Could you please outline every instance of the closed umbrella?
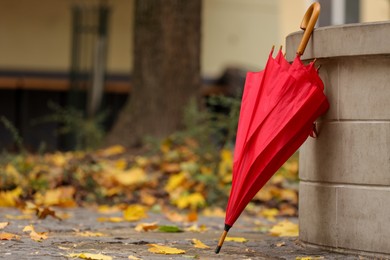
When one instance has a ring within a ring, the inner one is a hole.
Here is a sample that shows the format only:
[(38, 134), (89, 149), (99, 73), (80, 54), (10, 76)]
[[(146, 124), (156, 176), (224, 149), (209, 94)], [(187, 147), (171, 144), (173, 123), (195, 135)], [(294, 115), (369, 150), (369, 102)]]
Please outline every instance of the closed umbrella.
[(244, 88), (233, 161), (233, 175), (232, 186), (226, 211), (224, 231), (216, 249), (216, 253), (220, 252), (221, 247), (228, 232), (249, 202), (281, 166), (302, 144), (313, 131), (313, 122), (328, 110), (329, 104), (323, 91), (324, 87), (314, 66), (314, 62), (306, 66), (301, 62), (300, 57), (303, 53), (318, 18), (320, 7), (319, 3), (313, 3), (307, 11), (302, 22), (301, 27), (305, 32), (297, 52), (297, 56), (291, 65), (285, 60), (281, 50), (274, 59), (271, 52), (264, 70), (256, 73), (248, 72)]

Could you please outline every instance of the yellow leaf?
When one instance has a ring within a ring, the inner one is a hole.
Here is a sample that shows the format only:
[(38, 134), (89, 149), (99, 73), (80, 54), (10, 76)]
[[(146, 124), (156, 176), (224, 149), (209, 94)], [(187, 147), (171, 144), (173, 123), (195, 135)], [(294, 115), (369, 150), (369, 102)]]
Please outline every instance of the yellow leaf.
[(19, 187), (13, 190), (7, 191), (0, 191), (0, 207), (12, 207), (16, 206), (17, 202), (22, 194), (23, 192), (21, 188)]
[(317, 260), (324, 259), (324, 257), (320, 256), (306, 256), (304, 257), (296, 257), (296, 260)]
[(121, 211), (120, 207), (116, 206), (100, 205), (97, 210), (98, 210), (99, 213), (108, 214), (115, 213)]
[(141, 260), (143, 259), (130, 255), (129, 254), (128, 259), (135, 260)]
[(48, 238), (47, 233), (45, 232), (39, 232), (41, 233), (36, 232), (33, 226), (34, 225), (24, 226), (23, 232), (30, 232), (30, 238), (35, 241), (39, 242)]
[(273, 226), (270, 230), (270, 234), (274, 236), (285, 237), (294, 237), (299, 235), (299, 230), (298, 225), (287, 220), (283, 220), (285, 221), (282, 221)]
[(116, 146), (111, 146), (109, 147), (98, 151), (97, 154), (101, 156), (107, 157), (121, 154), (125, 152), (125, 147), (124, 147), (120, 145), (114, 145)]
[(89, 237), (101, 237), (106, 235), (104, 234), (99, 232), (95, 232), (86, 231), (82, 232), (76, 232), (75, 234), (76, 236)]
[(204, 244), (204, 243), (197, 239), (192, 239), (192, 241), (194, 245), (195, 248), (199, 248), (204, 249), (210, 248), (210, 247)]
[(166, 185), (164, 189), (169, 193), (176, 189), (176, 188), (181, 186), (181, 184), (187, 180), (186, 173), (184, 172), (179, 172), (181, 173), (174, 174), (170, 176)]
[(136, 167), (123, 172), (120, 172), (113, 175), (114, 180), (121, 185), (125, 186), (138, 185), (145, 183), (147, 180), (147, 176), (144, 170), (141, 168)]
[(197, 192), (195, 193), (189, 194), (185, 194), (181, 196), (176, 200), (174, 202), (177, 206), (177, 207), (181, 209), (188, 208), (195, 209), (199, 207), (203, 207), (206, 203), (205, 199), (201, 193)]
[(184, 215), (174, 211), (168, 211), (164, 213), (166, 218), (171, 221), (174, 222), (185, 222), (187, 220), (187, 216)]
[(193, 225), (187, 228), (185, 228), (185, 231), (192, 232), (202, 232), (207, 231), (208, 227), (207, 229), (206, 225), (203, 224), (199, 226), (196, 224)]
[(227, 237), (226, 236), (225, 241), (229, 241), (243, 243), (247, 242), (248, 240), (242, 237)]
[(114, 222), (112, 223), (124, 222), (125, 220), (124, 218), (120, 217), (100, 217), (96, 220), (100, 222)]
[(119, 170), (125, 170), (128, 164), (128, 162), (124, 159), (119, 159), (115, 161), (114, 164), (115, 168)]
[(157, 222), (152, 222), (154, 223), (142, 223), (138, 224), (135, 228), (135, 230), (139, 232), (144, 231), (154, 230), (158, 228)]
[(75, 254), (70, 254), (67, 256), (74, 258), (78, 257), (77, 258), (93, 260), (110, 260), (114, 259), (110, 256), (105, 255), (101, 254), (82, 253), (73, 253)]
[(156, 254), (164, 254), (168, 255), (173, 254), (184, 254), (185, 252), (185, 250), (183, 250), (171, 247), (154, 244), (149, 244), (150, 248), (147, 250), (149, 251)]
[(20, 238), (21, 237), (15, 234), (9, 233), (0, 233), (0, 240), (13, 240), (11, 239), (19, 240)]
[(31, 215), (11, 215), (7, 214), (6, 213), (5, 218), (13, 220), (27, 220), (32, 219), (33, 216)]
[(261, 210), (260, 215), (266, 218), (270, 221), (275, 221), (275, 217), (279, 214), (279, 210), (275, 208), (270, 208), (272, 209), (265, 209)]
[(276, 243), (276, 247), (281, 247), (286, 245), (285, 242), (278, 242), (280, 243)]
[(70, 186), (63, 186), (55, 189), (51, 189), (46, 191), (44, 195), (43, 195), (39, 193), (36, 194), (34, 199), (35, 199), (36, 204), (40, 205), (49, 206), (53, 206), (72, 207), (76, 205), (76, 203), (73, 198), (75, 191), (76, 191), (74, 187)]
[(5, 227), (9, 225), (9, 222), (0, 222), (0, 229), (4, 229)]
[(224, 218), (226, 214), (226, 212), (221, 208), (220, 208), (216, 207), (218, 208), (208, 208), (204, 209), (202, 213), (204, 216), (211, 217), (219, 217)]
[(146, 218), (147, 216), (146, 212), (146, 208), (141, 205), (137, 204), (133, 204), (133, 205), (128, 206), (126, 210), (123, 212), (123, 216), (126, 221), (137, 221), (143, 218)]

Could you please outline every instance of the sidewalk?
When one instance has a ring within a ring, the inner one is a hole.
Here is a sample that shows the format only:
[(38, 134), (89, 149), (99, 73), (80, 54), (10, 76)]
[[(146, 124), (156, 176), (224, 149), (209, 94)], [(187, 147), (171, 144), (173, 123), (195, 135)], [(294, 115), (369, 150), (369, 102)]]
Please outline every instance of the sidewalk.
[[(165, 233), (157, 231), (137, 232), (134, 228), (139, 222), (153, 222), (157, 221), (159, 225), (176, 225), (182, 228), (195, 224), (172, 223), (159, 214), (149, 214), (148, 218), (137, 222), (100, 222), (96, 219), (103, 216), (95, 210), (82, 208), (66, 210), (70, 217), (62, 221), (57, 220), (49, 216), (43, 220), (39, 220), (35, 217), (25, 220), (8, 219), (5, 215), (21, 215), (18, 210), (11, 208), (0, 208), (0, 222), (10, 222), (1, 232), (13, 233), (20, 236), (20, 240), (0, 240), (0, 259), (20, 260), (25, 259), (70, 259), (69, 255), (83, 253), (102, 254), (110, 256), (114, 259), (127, 259), (131, 256), (143, 259), (271, 259), (329, 259), (369, 259), (363, 257), (334, 253), (306, 246), (299, 241), (297, 237), (287, 238), (270, 236), (254, 229), (255, 221), (267, 221), (264, 219), (242, 216), (234, 227), (230, 231), (228, 236), (237, 237), (243, 237), (249, 241), (242, 243), (226, 241), (219, 255), (215, 254), (214, 250), (223, 228), (223, 218), (200, 216), (196, 224), (206, 226), (207, 230), (203, 232), (196, 232), (186, 231), (178, 233)], [(160, 244), (185, 250), (186, 254), (174, 255), (155, 254), (148, 251), (148, 244)], [(27, 233), (22, 231), (24, 227), (32, 224), (37, 232), (48, 232), (48, 238), (39, 242), (32, 240)], [(195, 248), (191, 241), (196, 238), (211, 248), (205, 249)], [(77, 231), (89, 231), (95, 233), (102, 233), (100, 237), (93, 236), (85, 237), (77, 235)], [(290, 221), (297, 222), (297, 218)]]

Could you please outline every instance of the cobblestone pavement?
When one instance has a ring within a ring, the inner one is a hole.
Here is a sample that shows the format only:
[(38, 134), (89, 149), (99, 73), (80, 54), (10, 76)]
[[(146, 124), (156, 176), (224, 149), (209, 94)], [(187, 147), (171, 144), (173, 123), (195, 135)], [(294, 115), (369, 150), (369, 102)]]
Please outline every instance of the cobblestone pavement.
[[(144, 232), (138, 232), (133, 229), (137, 222), (100, 222), (96, 219), (103, 216), (96, 211), (86, 208), (71, 209), (66, 211), (71, 217), (62, 221), (49, 217), (43, 221), (35, 218), (26, 220), (18, 220), (6, 218), (5, 215), (21, 215), (18, 210), (11, 208), (0, 208), (0, 222), (10, 222), (8, 226), (0, 232), (16, 233), (21, 236), (20, 240), (0, 240), (0, 259), (69, 259), (69, 253), (91, 253), (96, 254), (100, 253), (111, 256), (115, 259), (129, 259), (129, 255), (143, 259), (273, 259), (299, 259), (299, 257), (312, 257), (306, 259), (370, 259), (365, 257), (330, 252), (306, 246), (296, 238), (289, 238), (273, 237), (258, 231), (254, 231), (254, 219), (247, 216), (242, 216), (229, 233), (229, 236), (244, 237), (249, 241), (245, 243), (225, 242), (219, 255), (215, 254), (214, 250), (223, 228), (223, 218), (213, 217), (199, 217), (197, 225), (205, 224), (208, 229), (203, 232), (192, 232), (188, 231), (177, 233), (164, 233), (156, 231)], [(164, 255), (154, 254), (148, 251), (148, 244), (160, 244), (185, 250), (186, 254), (178, 255)], [(33, 224), (37, 232), (48, 232), (48, 239), (38, 242), (31, 240), (29, 236), (22, 231), (25, 226)], [(138, 222), (151, 222), (158, 221), (159, 225), (177, 225), (183, 227), (184, 224), (170, 222), (159, 214), (149, 214), (148, 218)], [(97, 237), (85, 237), (77, 236), (76, 231), (102, 232), (105, 236)], [(197, 238), (210, 247), (209, 249), (199, 249), (194, 247), (191, 240)], [(257, 221), (267, 221), (256, 218)], [(297, 223), (297, 218), (291, 220)]]

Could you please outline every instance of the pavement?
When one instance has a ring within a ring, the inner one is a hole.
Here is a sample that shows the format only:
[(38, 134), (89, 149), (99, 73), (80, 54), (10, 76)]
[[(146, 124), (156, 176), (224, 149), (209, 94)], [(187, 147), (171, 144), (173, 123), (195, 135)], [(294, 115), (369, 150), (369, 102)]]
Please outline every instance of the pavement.
[[(0, 208), (0, 222), (9, 222), (8, 226), (0, 230), (0, 234), (6, 232), (20, 235), (20, 240), (0, 240), (0, 259), (20, 260), (25, 259), (71, 259), (70, 254), (90, 253), (110, 256), (114, 259), (136, 259), (251, 259), (339, 259), (347, 260), (358, 259), (375, 259), (357, 255), (336, 253), (305, 245), (296, 237), (272, 237), (259, 228), (255, 229), (255, 223), (270, 223), (265, 219), (243, 215), (230, 231), (228, 236), (246, 238), (247, 242), (243, 243), (226, 241), (220, 253), (216, 255), (214, 251), (223, 228), (223, 218), (200, 216), (195, 224), (207, 226), (207, 230), (200, 232), (187, 231), (175, 233), (166, 233), (157, 231), (139, 232), (134, 229), (139, 222), (156, 222), (160, 225), (177, 225), (183, 229), (195, 223), (174, 223), (165, 218), (162, 214), (152, 213), (148, 214), (148, 218), (135, 222), (99, 222), (97, 218), (105, 216), (91, 208), (77, 208), (62, 210), (70, 217), (61, 221), (51, 217), (41, 220), (34, 217), (30, 219), (13, 219), (13, 216), (21, 216), (20, 210), (12, 208)], [(149, 244), (160, 244), (185, 250), (185, 254), (175, 255), (156, 254), (149, 251)], [(39, 242), (33, 241), (23, 229), (26, 225), (33, 225), (37, 232), (48, 232), (48, 238)], [(195, 248), (191, 240), (195, 238), (199, 240), (210, 247), (206, 249)], [(77, 234), (83, 231), (98, 232), (104, 234), (98, 237), (94, 236), (86, 237)], [(298, 222), (297, 218), (289, 218), (293, 222)]]

